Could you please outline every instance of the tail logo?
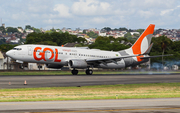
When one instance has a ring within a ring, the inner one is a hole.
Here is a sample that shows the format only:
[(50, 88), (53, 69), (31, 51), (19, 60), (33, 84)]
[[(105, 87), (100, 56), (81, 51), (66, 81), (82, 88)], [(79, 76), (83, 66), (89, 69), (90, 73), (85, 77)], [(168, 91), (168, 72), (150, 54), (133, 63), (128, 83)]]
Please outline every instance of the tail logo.
[[(134, 44), (132, 47), (133, 54), (142, 54), (149, 48), (152, 36), (154, 31), (155, 25), (154, 24), (150, 24), (148, 27), (142, 34)], [(138, 62), (139, 61), (141, 61), (143, 60), (139, 58), (141, 57), (137, 57)]]

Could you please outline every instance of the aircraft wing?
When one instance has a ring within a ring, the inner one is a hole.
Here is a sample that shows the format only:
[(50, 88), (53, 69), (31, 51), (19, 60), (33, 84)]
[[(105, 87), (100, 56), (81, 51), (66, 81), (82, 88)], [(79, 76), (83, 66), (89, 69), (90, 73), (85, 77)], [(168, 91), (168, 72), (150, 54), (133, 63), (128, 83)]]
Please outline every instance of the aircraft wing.
[(125, 56), (116, 57), (112, 58), (108, 58), (96, 59), (88, 59), (85, 61), (89, 64), (94, 63), (109, 63), (114, 62), (116, 65), (118, 60), (119, 61), (124, 58), (135, 57), (140, 55), (127, 55)]
[[(137, 55), (130, 55), (118, 57), (110, 58), (95, 59), (88, 59), (85, 61), (89, 64), (93, 64), (96, 63), (97, 64), (102, 63), (106, 65), (108, 63), (114, 62), (113, 63), (117, 64), (117, 61), (119, 61), (124, 58), (126, 58), (140, 56), (139, 54)], [(168, 54), (170, 55), (163, 55), (149, 56), (145, 56), (139, 58), (144, 59), (155, 58), (165, 56), (172, 56), (172, 54)]]

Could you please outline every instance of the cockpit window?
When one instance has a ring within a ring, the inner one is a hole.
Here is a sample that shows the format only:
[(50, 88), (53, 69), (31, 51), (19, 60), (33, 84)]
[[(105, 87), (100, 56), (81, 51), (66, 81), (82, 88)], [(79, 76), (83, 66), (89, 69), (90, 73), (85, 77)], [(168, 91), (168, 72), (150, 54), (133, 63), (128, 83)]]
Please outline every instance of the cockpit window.
[(22, 48), (13, 48), (13, 50), (22, 50)]

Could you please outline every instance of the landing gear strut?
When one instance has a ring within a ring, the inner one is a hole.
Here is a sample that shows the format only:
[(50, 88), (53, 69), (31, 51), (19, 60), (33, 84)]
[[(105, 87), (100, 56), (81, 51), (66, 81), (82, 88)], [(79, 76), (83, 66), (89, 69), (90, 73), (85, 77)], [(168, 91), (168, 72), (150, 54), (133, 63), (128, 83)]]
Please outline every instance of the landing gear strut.
[(89, 69), (87, 69), (86, 72), (87, 75), (92, 75), (93, 73), (93, 71)]
[(75, 68), (70, 72), (74, 75), (77, 75), (78, 74), (78, 70), (75, 70)]

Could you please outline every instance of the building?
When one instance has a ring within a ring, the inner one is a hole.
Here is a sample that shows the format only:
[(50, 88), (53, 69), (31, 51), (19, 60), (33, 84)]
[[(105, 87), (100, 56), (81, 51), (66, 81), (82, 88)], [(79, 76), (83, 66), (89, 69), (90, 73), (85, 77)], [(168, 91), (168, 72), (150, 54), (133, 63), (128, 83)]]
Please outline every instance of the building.
[(138, 32), (130, 32), (131, 35), (137, 34), (140, 35), (140, 33)]
[(3, 22), (2, 26), (5, 28), (5, 24)]
[(17, 28), (20, 33), (23, 33), (24, 32), (23, 29), (19, 28)]
[(2, 53), (0, 51), (0, 69), (4, 69), (4, 64), (3, 66), (4, 62), (4, 57)]
[(25, 33), (29, 33), (27, 34), (34, 32), (34, 30), (28, 29), (24, 30), (27, 32)]

